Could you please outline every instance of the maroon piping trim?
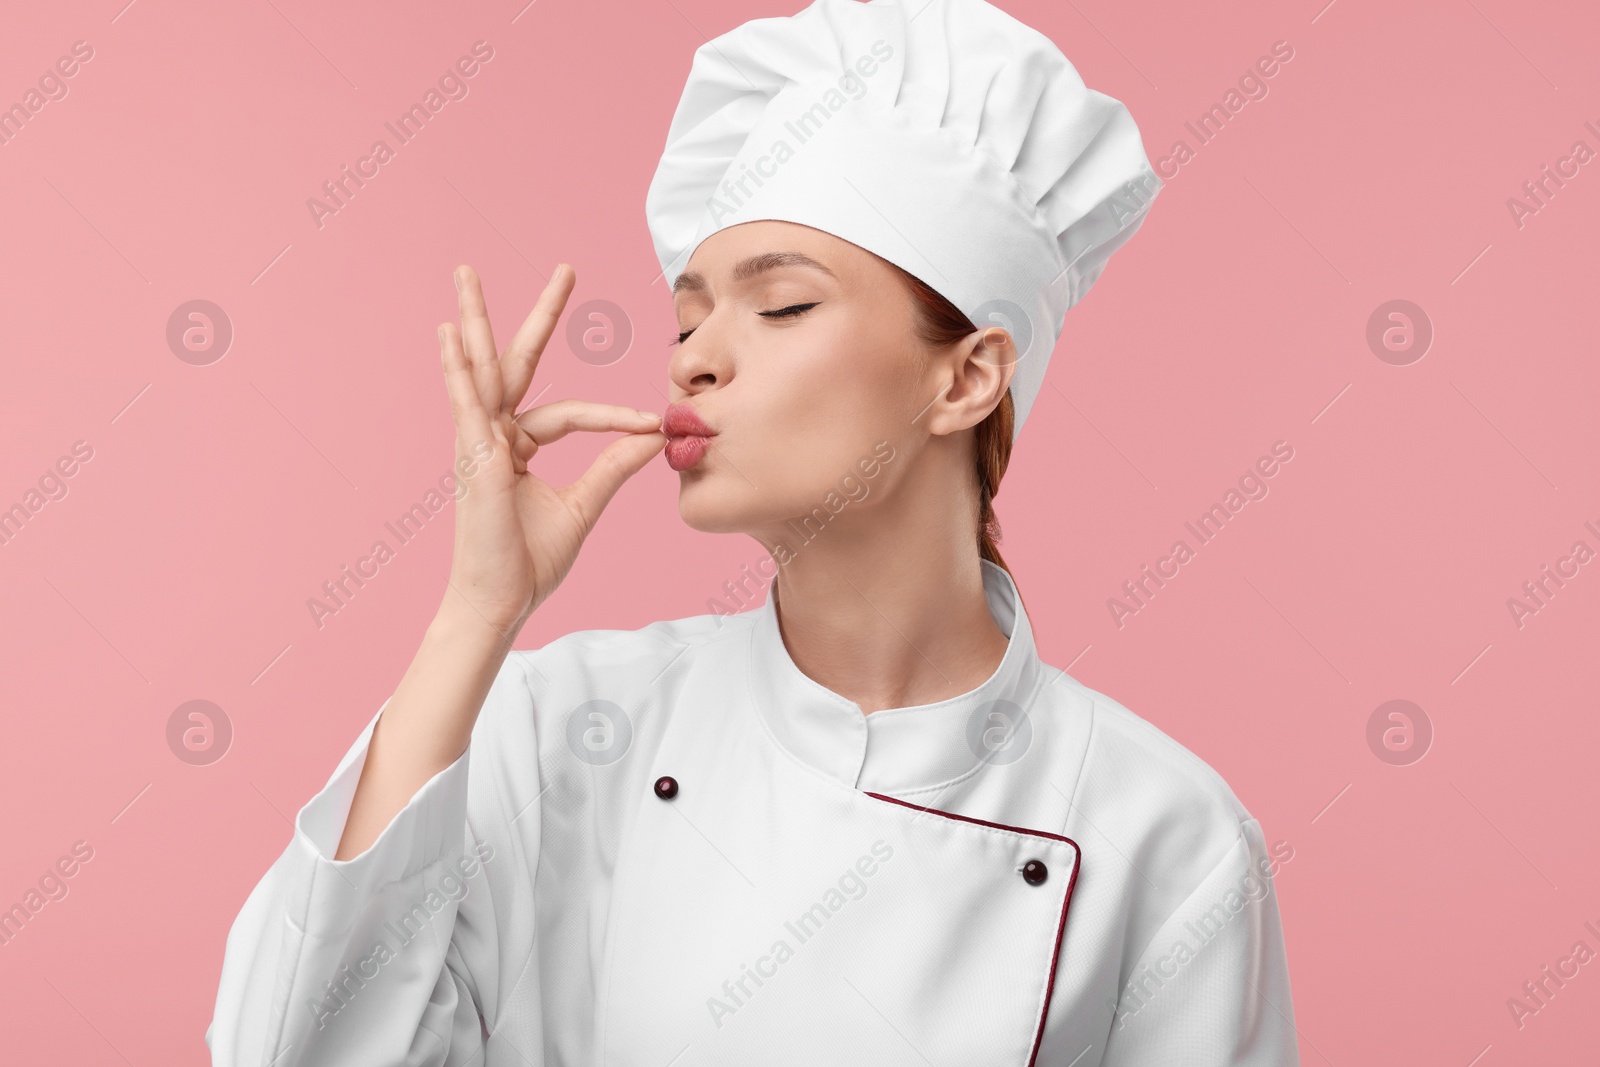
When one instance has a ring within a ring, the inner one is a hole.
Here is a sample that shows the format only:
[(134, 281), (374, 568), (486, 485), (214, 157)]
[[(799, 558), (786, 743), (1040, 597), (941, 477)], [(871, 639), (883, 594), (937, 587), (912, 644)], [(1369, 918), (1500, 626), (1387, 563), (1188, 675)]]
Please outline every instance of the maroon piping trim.
[(879, 793), (865, 791), (865, 795), (921, 811), (956, 820), (1008, 831), (1065, 842), (1073, 847), (1076, 860), (1066, 893), (1056, 935), (1045, 997), (1027, 1067), (1035, 1067), (1042, 1040), (1053, 990), (1070, 903), (1081, 865), (1081, 848), (1071, 839), (1058, 834), (979, 819), (916, 804)]

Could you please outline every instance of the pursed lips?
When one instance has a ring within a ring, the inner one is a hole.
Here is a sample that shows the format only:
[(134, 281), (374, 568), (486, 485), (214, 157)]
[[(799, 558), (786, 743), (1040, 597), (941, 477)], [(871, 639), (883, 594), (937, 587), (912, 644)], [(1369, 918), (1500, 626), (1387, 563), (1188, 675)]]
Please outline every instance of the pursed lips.
[(686, 470), (696, 465), (704, 455), (710, 440), (717, 433), (685, 402), (669, 405), (663, 417), (662, 430), (667, 436), (666, 456), (669, 464), (675, 470)]

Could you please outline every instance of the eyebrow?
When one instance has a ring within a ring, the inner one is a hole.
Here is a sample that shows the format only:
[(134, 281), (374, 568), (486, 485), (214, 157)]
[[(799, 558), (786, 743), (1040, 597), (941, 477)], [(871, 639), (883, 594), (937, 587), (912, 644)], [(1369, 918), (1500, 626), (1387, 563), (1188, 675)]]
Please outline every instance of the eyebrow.
[[(836, 278), (835, 273), (821, 263), (801, 253), (789, 251), (775, 251), (761, 254), (743, 260), (734, 267), (732, 277), (734, 281), (745, 281), (769, 271), (785, 267), (802, 267), (817, 270)], [(678, 277), (673, 286), (674, 295), (683, 292), (705, 293), (709, 287), (703, 275), (692, 271), (686, 271)]]

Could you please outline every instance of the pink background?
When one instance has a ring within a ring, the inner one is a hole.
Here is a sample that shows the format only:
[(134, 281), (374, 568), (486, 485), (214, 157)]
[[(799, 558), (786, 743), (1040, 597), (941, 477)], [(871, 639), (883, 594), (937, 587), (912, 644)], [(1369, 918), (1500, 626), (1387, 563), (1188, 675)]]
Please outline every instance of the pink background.
[[(1069, 324), (998, 501), (1008, 558), (1028, 601), (1044, 658), (1147, 717), (1217, 768), (1293, 859), (1278, 876), (1304, 1064), (1569, 1064), (1594, 1055), (1600, 963), (1589, 964), (1519, 1029), (1505, 1002), (1600, 923), (1597, 684), (1600, 561), (1589, 563), (1519, 629), (1506, 601), (1600, 523), (1594, 320), (1600, 162), (1591, 162), (1519, 228), (1507, 201), (1600, 125), (1594, 5), (1471, 2), (1171, 5), (1007, 1), (1003, 6), (1056, 39), (1090, 85), (1128, 102), (1154, 161), (1183, 138), (1195, 152)], [(94, 856), (0, 953), (1, 1059), (74, 1064), (201, 1064), (226, 931), (248, 891), (287, 843), (291, 819), (399, 679), (441, 594), (453, 531), (444, 512), (319, 630), (306, 605), (450, 467), (452, 435), (433, 329), (454, 315), (453, 264), (478, 268), (504, 344), (558, 260), (578, 267), (575, 298), (620, 304), (635, 330), (627, 356), (604, 367), (577, 359), (560, 333), (540, 369), (549, 392), (661, 408), (673, 312), (644, 227), (643, 197), (695, 46), (747, 18), (802, 6), (682, 0), (333, 6), (290, 0), (235, 4), (28, 5), (0, 37), (0, 105), (20, 98), (79, 39), (95, 54), (1, 151), (4, 373), (0, 509), (18, 502), (81, 439), (94, 455), (0, 552), (4, 741), (0, 748), (0, 908), (16, 903), (81, 839)], [(697, 614), (760, 551), (751, 540), (696, 535), (676, 517), (676, 476), (659, 460), (621, 491), (566, 582), (522, 633), (525, 649), (569, 631)], [(1280, 439), (1295, 455), (1220, 535), (1119, 629), (1106, 603)], [(319, 230), (305, 202), (376, 139), (479, 39), (495, 52), (455, 100)], [(165, 339), (168, 316), (193, 298), (219, 304), (235, 331), (225, 357), (202, 367), (178, 360)], [(174, 708), (196, 698), (220, 705), (235, 731), (224, 759), (200, 767), (176, 759), (165, 732)], [(1365, 340), (1369, 315), (1394, 298), (1419, 304), (1436, 331), (1430, 350), (1407, 366), (1381, 362)], [(1365, 734), (1373, 709), (1394, 698), (1419, 704), (1435, 733), (1425, 758), (1402, 767), (1379, 760)], [(1295, 52), (1217, 138), (1201, 146), (1187, 127), (1281, 39)], [(587, 437), (540, 455), (547, 478), (572, 479), (600, 447)]]

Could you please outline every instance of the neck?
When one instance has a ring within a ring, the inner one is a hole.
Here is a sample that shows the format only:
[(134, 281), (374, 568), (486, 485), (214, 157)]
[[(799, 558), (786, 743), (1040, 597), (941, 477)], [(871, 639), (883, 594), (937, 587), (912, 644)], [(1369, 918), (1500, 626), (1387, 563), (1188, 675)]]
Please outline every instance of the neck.
[(864, 713), (938, 702), (971, 691), (991, 676), (1003, 658), (1009, 641), (991, 616), (984, 590), (974, 522), (977, 501), (952, 501), (946, 492), (898, 492), (853, 512), (849, 504), (807, 542), (798, 545), (791, 529), (767, 542), (785, 541), (790, 551), (777, 556), (781, 563), (773, 592), (783, 641), (796, 666), (814, 681), (858, 704)]

